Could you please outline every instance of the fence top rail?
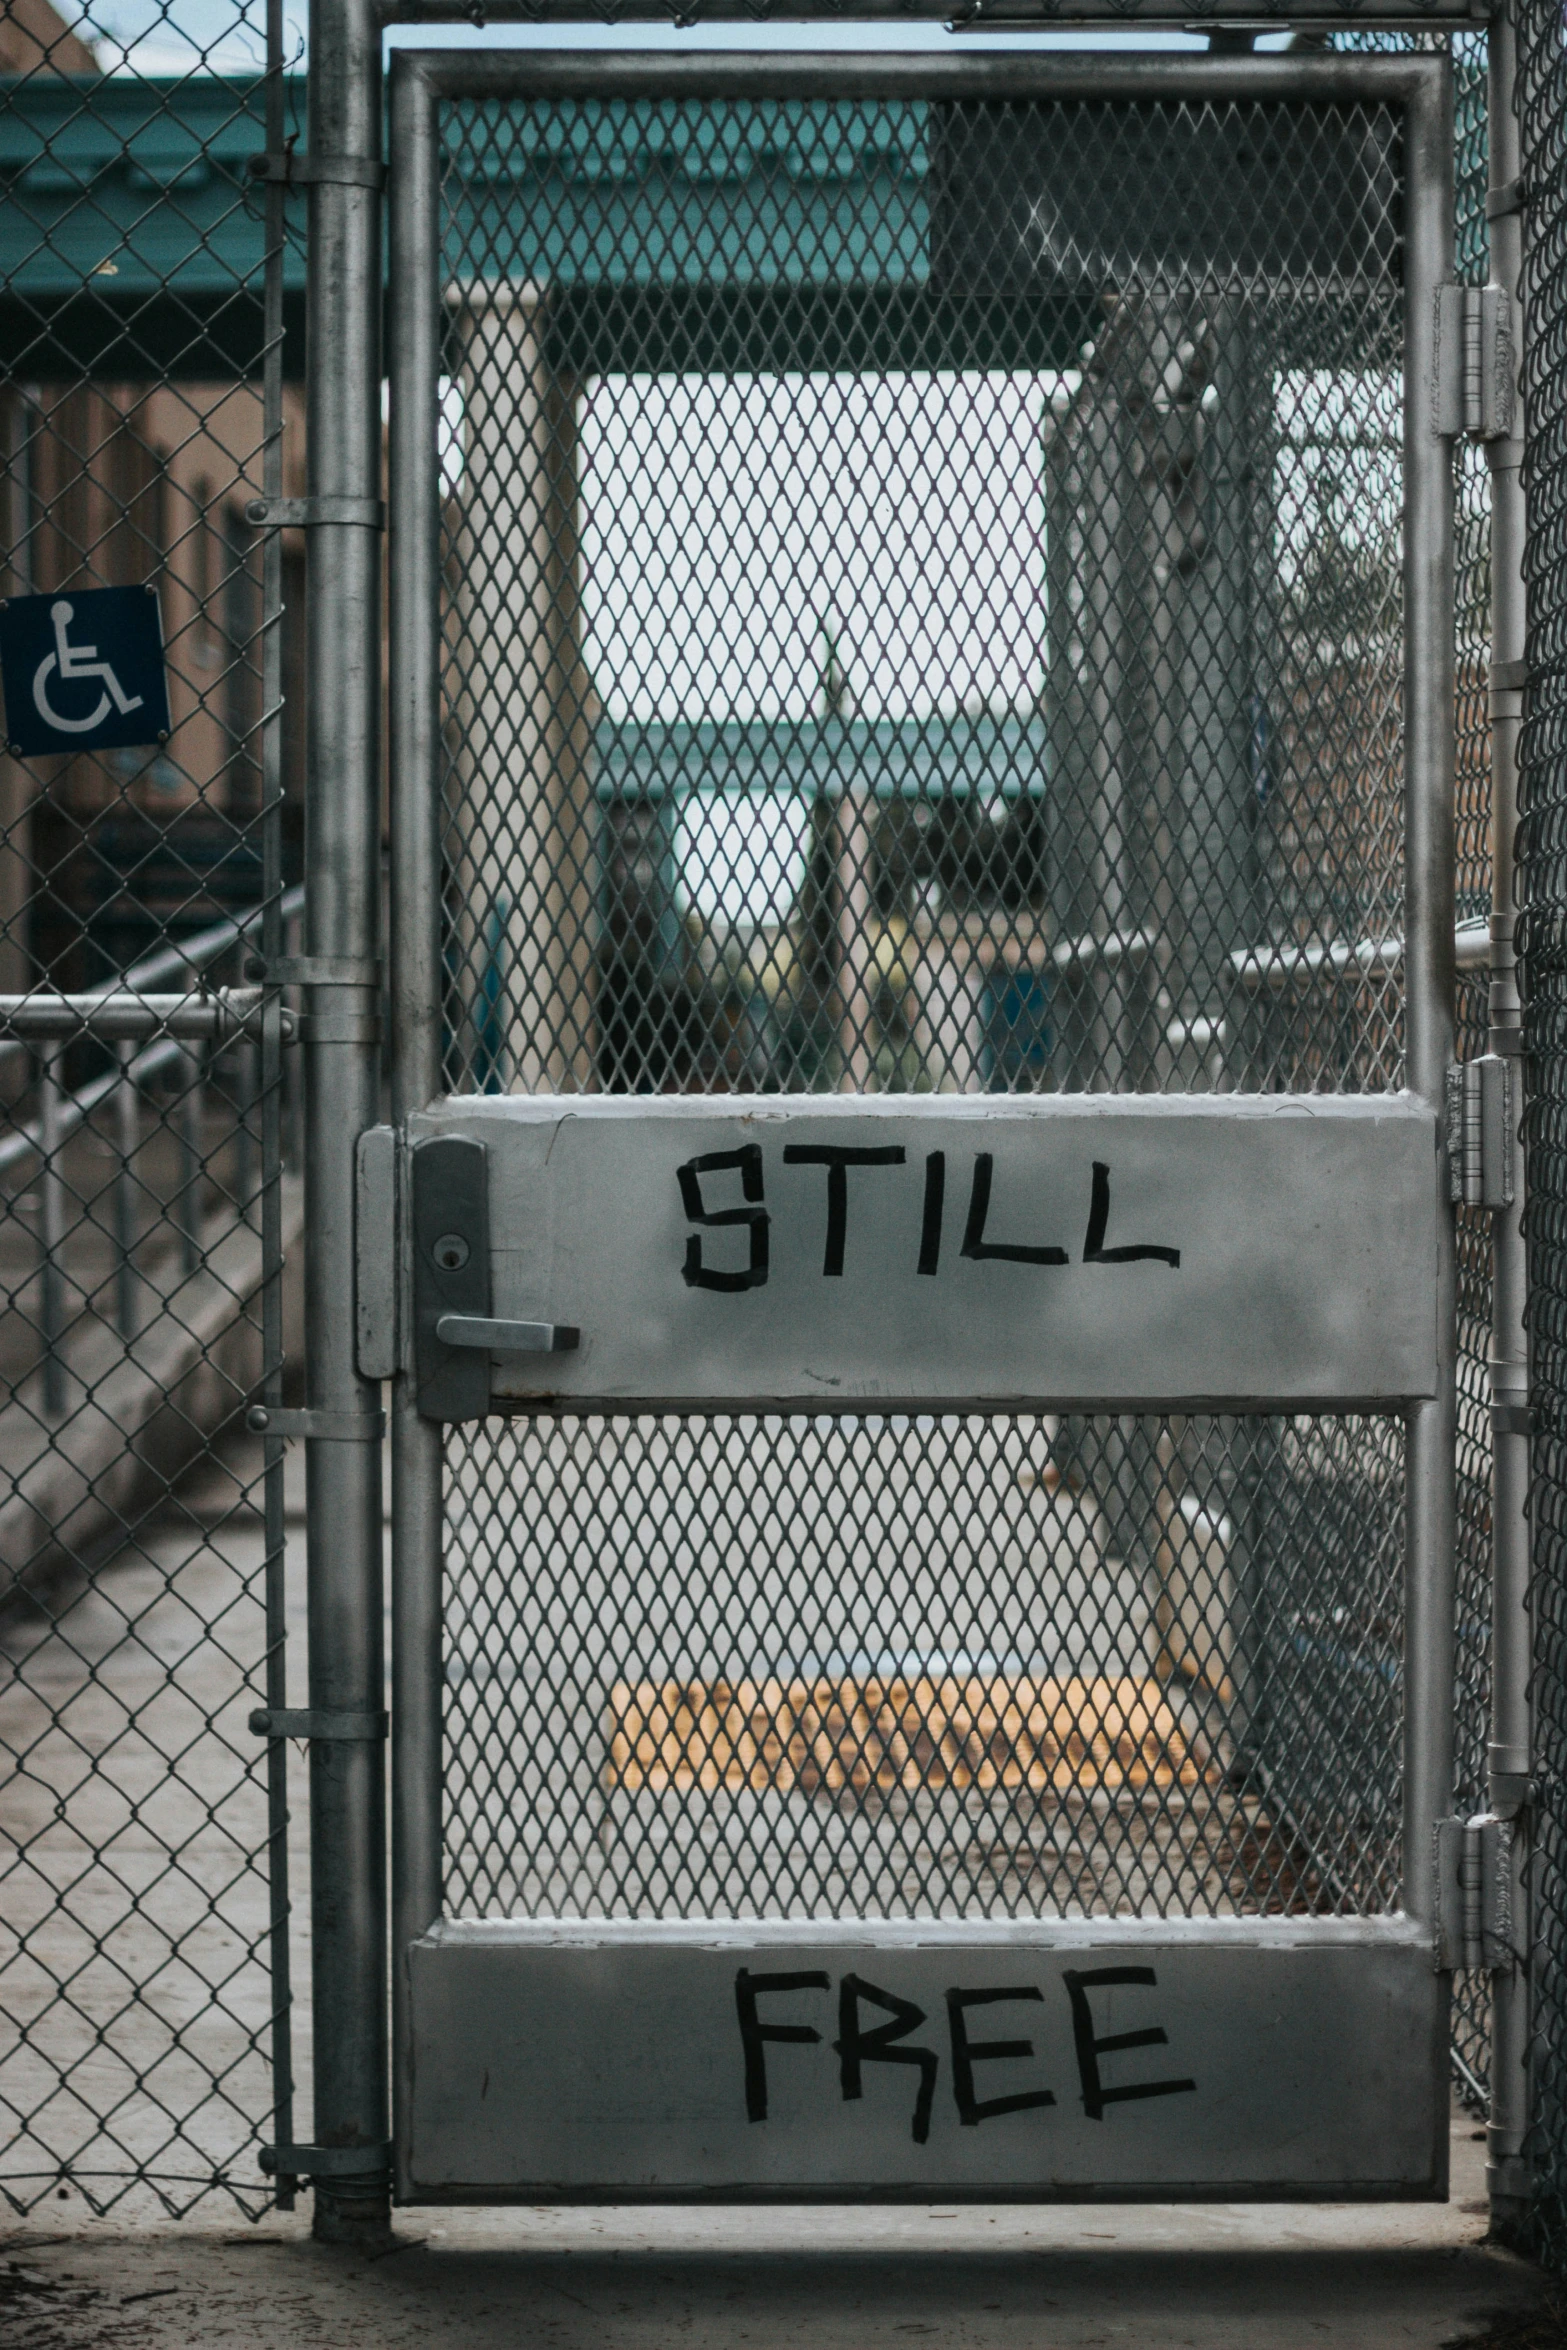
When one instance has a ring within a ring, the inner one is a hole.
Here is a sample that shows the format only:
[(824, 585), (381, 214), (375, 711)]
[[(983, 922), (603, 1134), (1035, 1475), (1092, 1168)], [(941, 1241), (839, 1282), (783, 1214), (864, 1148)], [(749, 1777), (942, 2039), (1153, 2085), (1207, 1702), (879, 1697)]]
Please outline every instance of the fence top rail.
[[(939, 54), (695, 52), (679, 56), (634, 51), (422, 50), (409, 47), (393, 52), (392, 83), (420, 82), (434, 99), (632, 98), (657, 94), (668, 98), (932, 100), (1120, 99), (1365, 100), (1412, 102), (1442, 86), (1452, 71), (1446, 53), (1272, 53), (1206, 57), (1185, 52), (1130, 54)], [(471, 21), (471, 5), (445, 7), (445, 0), (422, 0), (435, 21)], [(945, 0), (930, 13), (950, 16)]]

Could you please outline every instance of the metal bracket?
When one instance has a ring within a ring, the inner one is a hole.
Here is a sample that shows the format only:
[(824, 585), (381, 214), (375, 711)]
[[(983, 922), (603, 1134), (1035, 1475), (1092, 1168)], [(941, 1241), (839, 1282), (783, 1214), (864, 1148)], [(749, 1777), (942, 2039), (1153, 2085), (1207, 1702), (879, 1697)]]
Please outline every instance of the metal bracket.
[(379, 988), (383, 974), (382, 959), (331, 955), (279, 956), (262, 967), (267, 981), (272, 985), (335, 986)]
[(307, 1044), (374, 1044), (379, 1042), (381, 1031), (379, 1007), (339, 1003), (324, 1009), (314, 1008), (300, 1015), (297, 1023), (300, 1040)]
[(1493, 1972), (1510, 1970), (1519, 1958), (1514, 1945), (1512, 1895), (1514, 1822), (1487, 1811), (1465, 1819), (1454, 1816), (1436, 1822), (1434, 1856), (1437, 1972), (1461, 1969)]
[(368, 1412), (348, 1412), (306, 1408), (284, 1408), (257, 1404), (247, 1410), (246, 1425), (252, 1433), (273, 1438), (366, 1443), (379, 1442), (385, 1431), (385, 1414), (379, 1410)]
[(296, 498), (260, 497), (250, 500), (243, 509), (247, 523), (257, 530), (330, 526), (358, 526), (380, 531), (385, 528), (385, 505), (380, 499), (336, 496)]
[(364, 1743), (384, 1740), (388, 1734), (388, 1712), (358, 1712), (313, 1708), (301, 1709), (257, 1708), (249, 1716), (250, 1731), (257, 1736), (278, 1739), (295, 1739), (333, 1743)]
[(357, 2177), (383, 2173), (390, 2167), (391, 2147), (387, 2140), (365, 2147), (275, 2146), (263, 2145), (259, 2153), (260, 2166), (265, 2175), (299, 2179)]
[(1449, 1198), (1456, 1204), (1493, 1209), (1509, 1209), (1514, 1198), (1510, 1141), (1513, 1127), (1513, 1082), (1510, 1058), (1490, 1052), (1474, 1060), (1448, 1067), (1446, 1092)]
[(1445, 438), (1462, 436), (1482, 441), (1508, 438), (1512, 431), (1515, 411), (1517, 359), (1513, 343), (1510, 307), (1505, 290), (1498, 285), (1474, 286), (1451, 284), (1437, 288), (1435, 338), (1436, 432)]
[(1530, 1437), (1533, 1433), (1534, 1425), (1532, 1411), (1528, 1406), (1515, 1403), (1493, 1403), (1490, 1409), (1490, 1423), (1493, 1435)]
[(1510, 217), (1522, 211), (1526, 192), (1524, 179), (1520, 176), (1487, 189), (1486, 216), (1489, 221)]
[(386, 165), (375, 158), (346, 155), (300, 155), (289, 149), (276, 153), (256, 153), (247, 158), (246, 166), (249, 176), (262, 182), (289, 186), (336, 185), (365, 187), (378, 191), (386, 184)]

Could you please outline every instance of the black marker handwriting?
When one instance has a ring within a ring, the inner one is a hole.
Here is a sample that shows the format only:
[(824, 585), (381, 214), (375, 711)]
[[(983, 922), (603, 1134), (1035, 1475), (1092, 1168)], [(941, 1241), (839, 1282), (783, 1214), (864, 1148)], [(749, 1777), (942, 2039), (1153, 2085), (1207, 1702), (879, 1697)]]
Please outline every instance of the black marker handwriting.
[(976, 1154), (967, 1222), (960, 1253), (966, 1258), (1040, 1265), (1065, 1265), (1070, 1261), (1066, 1251), (1058, 1246), (1037, 1246), (1012, 1243), (987, 1243), (984, 1238), (990, 1203), (994, 1164), (993, 1153)]
[(1103, 2120), (1106, 2105), (1196, 2091), (1196, 2082), (1190, 2078), (1171, 2078), (1107, 2087), (1103, 2084), (1098, 2058), (1111, 2052), (1169, 2044), (1166, 2032), (1158, 2026), (1098, 2037), (1088, 1994), (1090, 1988), (1157, 1984), (1155, 1970), (1145, 1967), (1114, 1967), (1083, 1972), (1065, 1970), (1062, 1978), (1069, 1994), (1083, 2108), (1090, 2120)]
[(823, 1266), (823, 1277), (842, 1277), (847, 1224), (847, 1168), (902, 1165), (907, 1157), (903, 1146), (884, 1146), (872, 1148), (788, 1145), (782, 1151), (785, 1165), (819, 1165), (827, 1168), (827, 1226)]
[(700, 1238), (694, 1234), (688, 1237), (682, 1276), (687, 1286), (722, 1292), (737, 1292), (763, 1286), (768, 1278), (770, 1217), (765, 1209), (756, 1204), (710, 1212), (704, 1205), (700, 1182), (701, 1175), (733, 1169), (740, 1171), (743, 1200), (758, 1203), (763, 1199), (763, 1175), (761, 1148), (753, 1143), (734, 1150), (709, 1153), (687, 1161), (676, 1170), (685, 1215), (690, 1222), (709, 1228), (743, 1225), (750, 1228), (750, 1262), (744, 1270), (726, 1273), (705, 1266)]

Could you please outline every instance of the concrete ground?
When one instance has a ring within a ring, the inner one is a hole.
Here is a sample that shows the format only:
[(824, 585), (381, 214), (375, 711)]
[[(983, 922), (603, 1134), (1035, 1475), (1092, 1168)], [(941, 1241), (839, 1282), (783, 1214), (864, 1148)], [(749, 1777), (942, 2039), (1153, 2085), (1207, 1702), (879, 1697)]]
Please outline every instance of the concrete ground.
[(397, 2216), (395, 2247), (376, 2257), (312, 2245), (307, 2206), (256, 2225), (93, 2221), (73, 2198), (0, 2232), (0, 2340), (31, 2350), (170, 2350), (225, 2343), (260, 2350), (632, 2350), (882, 2350), (926, 2340), (947, 2350), (1076, 2350), (1123, 2343), (1141, 2350), (1426, 2350), (1489, 2339), (1512, 2350), (1549, 2350), (1566, 2341), (1535, 2270), (1484, 2242), (1483, 2149), (1467, 2116), (1454, 2120), (1453, 2199), (1443, 2207), (1267, 2206), (652, 2211), (636, 2209), (409, 2212)]

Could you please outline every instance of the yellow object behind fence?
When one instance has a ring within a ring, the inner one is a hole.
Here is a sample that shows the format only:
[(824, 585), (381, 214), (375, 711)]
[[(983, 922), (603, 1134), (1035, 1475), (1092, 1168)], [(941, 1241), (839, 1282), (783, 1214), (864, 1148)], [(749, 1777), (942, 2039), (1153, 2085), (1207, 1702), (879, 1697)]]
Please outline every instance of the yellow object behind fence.
[(634, 1791), (735, 1790), (817, 1793), (1027, 1788), (1090, 1792), (1196, 1784), (1203, 1774), (1157, 1681), (1131, 1677), (1058, 1680), (966, 1676), (960, 1677), (619, 1683), (610, 1692), (608, 1787)]

